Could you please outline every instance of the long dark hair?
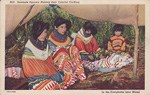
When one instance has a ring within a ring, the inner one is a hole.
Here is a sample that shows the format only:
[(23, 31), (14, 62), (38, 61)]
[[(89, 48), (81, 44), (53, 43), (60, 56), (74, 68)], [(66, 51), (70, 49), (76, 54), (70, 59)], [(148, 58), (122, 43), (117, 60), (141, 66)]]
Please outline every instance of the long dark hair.
[(91, 30), (92, 35), (95, 35), (97, 33), (97, 29), (96, 28), (91, 22), (88, 21), (84, 23), (83, 28), (85, 31), (90, 30)]
[(121, 31), (121, 33), (124, 29), (124, 26), (120, 24), (116, 24), (113, 28), (113, 32), (117, 31)]
[(45, 23), (41, 21), (37, 21), (33, 23), (32, 31), (32, 35), (35, 40), (37, 40), (37, 39), (44, 30), (45, 29), (47, 29), (48, 31), (49, 27), (49, 23)]
[(57, 17), (55, 21), (54, 20), (54, 25), (56, 28), (63, 24), (66, 24), (67, 32), (71, 27), (71, 22), (70, 21), (65, 19), (61, 17)]

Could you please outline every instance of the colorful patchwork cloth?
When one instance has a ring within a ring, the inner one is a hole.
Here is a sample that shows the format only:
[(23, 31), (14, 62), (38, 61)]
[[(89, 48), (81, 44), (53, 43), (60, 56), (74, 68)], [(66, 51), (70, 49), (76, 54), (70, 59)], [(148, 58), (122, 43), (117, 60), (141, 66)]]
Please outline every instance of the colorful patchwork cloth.
[(45, 80), (43, 81), (35, 88), (33, 89), (36, 90), (54, 90), (59, 89), (59, 84), (55, 81), (49, 80)]
[(80, 55), (77, 48), (75, 46), (71, 46), (69, 49), (61, 48), (55, 53), (53, 57), (54, 61), (54, 64), (57, 69), (64, 72), (65, 76), (67, 76), (64, 82), (66, 82), (66, 87), (71, 85), (75, 83), (75, 81), (79, 80), (83, 80), (87, 78), (86, 77), (84, 73), (83, 63), (82, 63)]
[(60, 85), (59, 84), (63, 82), (63, 76), (61, 72), (58, 73), (52, 76), (43, 75), (37, 76), (32, 77), (28, 78), (28, 83), (29, 89), (34, 90), (51, 90), (60, 89)]
[(107, 57), (93, 62), (85, 61), (84, 62), (85, 64), (83, 65), (91, 71), (97, 71), (106, 72), (110, 72), (114, 70), (116, 70), (123, 67), (123, 66), (127, 66), (126, 65), (133, 62), (134, 61), (132, 57), (128, 54), (127, 53), (123, 53), (119, 54), (114, 53), (112, 54), (111, 55)]
[(20, 76), (22, 69), (19, 67), (8, 67), (10, 68), (6, 68), (5, 71), (5, 77), (10, 77), (19, 79), (20, 77)]
[(69, 86), (74, 84), (76, 80), (77, 81), (78, 80), (82, 80), (86, 79), (86, 77), (84, 73), (83, 63), (82, 62), (79, 51), (75, 46), (71, 46), (64, 42), (64, 43), (65, 44), (61, 43), (62, 45), (61, 47), (59, 43), (58, 45), (58, 42), (53, 39), (52, 41), (52, 38), (54, 37), (52, 37), (48, 44), (49, 44), (49, 46), (53, 52), (52, 55), (53, 53), (53, 59), (55, 67), (59, 70), (64, 72), (65, 76), (64, 80), (64, 84), (65, 88)]
[(34, 45), (29, 39), (25, 46), (24, 51), (22, 58), (22, 63), (23, 71), (25, 76), (28, 80), (30, 89), (37, 90), (46, 90), (57, 89), (61, 89), (57, 86), (59, 86), (59, 84), (63, 83), (64, 77), (64, 76), (63, 72), (57, 70), (55, 66), (52, 58), (50, 49), (48, 45), (47, 45), (46, 49), (42, 50), (34, 46)]

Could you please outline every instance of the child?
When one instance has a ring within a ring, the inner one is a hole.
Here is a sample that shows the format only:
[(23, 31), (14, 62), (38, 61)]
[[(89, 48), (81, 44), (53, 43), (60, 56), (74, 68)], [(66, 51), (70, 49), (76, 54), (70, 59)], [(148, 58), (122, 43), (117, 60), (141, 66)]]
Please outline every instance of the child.
[(79, 49), (82, 60), (85, 60), (90, 59), (91, 61), (95, 61), (95, 56), (93, 54), (99, 50), (98, 44), (96, 40), (93, 35), (95, 35), (97, 32), (97, 30), (93, 24), (88, 21), (86, 22), (85, 22), (83, 26), (77, 34), (76, 38), (75, 39), (75, 46)]
[(116, 24), (113, 28), (114, 36), (112, 37), (111, 38), (109, 42), (108, 43), (108, 51), (117, 53), (121, 53), (121, 52), (125, 51), (125, 44), (126, 46), (125, 38), (121, 36), (121, 32), (122, 32), (124, 27), (122, 25), (118, 24)]

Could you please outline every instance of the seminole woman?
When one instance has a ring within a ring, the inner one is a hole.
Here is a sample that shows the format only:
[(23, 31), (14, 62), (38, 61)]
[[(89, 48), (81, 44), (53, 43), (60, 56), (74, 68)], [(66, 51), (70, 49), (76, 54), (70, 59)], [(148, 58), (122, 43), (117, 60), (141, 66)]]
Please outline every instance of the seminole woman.
[(79, 80), (83, 80), (87, 78), (86, 77), (84, 73), (84, 70), (80, 55), (79, 51), (75, 46), (71, 45), (71, 40), (69, 36), (68, 35), (68, 30), (69, 30), (71, 26), (71, 22), (70, 21), (60, 17), (58, 17), (54, 22), (54, 26), (55, 28), (51, 33), (49, 36), (49, 45), (51, 49), (53, 52), (53, 57), (54, 63), (57, 69), (64, 72), (65, 76), (64, 78), (64, 82), (66, 82), (65, 87), (69, 86), (75, 83), (75, 81)]
[(29, 84), (29, 88), (33, 90), (49, 90), (60, 89), (60, 84), (63, 82), (64, 78), (63, 79), (64, 75), (63, 72), (58, 72), (54, 66), (54, 65), (51, 54), (49, 46), (48, 46), (46, 38), (48, 29), (49, 29), (49, 24), (41, 21), (37, 21), (33, 23), (32, 31), (33, 33), (31, 37), (27, 42), (25, 46), (23, 55), (22, 60), (23, 71), (25, 76), (28, 80)]

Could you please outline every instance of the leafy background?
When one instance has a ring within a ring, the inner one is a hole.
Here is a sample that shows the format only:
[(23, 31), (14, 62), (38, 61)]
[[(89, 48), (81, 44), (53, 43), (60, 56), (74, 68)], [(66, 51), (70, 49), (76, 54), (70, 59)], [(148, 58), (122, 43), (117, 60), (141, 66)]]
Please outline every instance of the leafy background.
[[(39, 20), (49, 23), (50, 25), (49, 33), (54, 29), (53, 25), (56, 18), (56, 17), (60, 17), (59, 16), (69, 20), (72, 22), (72, 26), (70, 30), (69, 31), (69, 35), (70, 35), (74, 32), (80, 31), (79, 30), (83, 25), (86, 20), (76, 17), (72, 15), (71, 15), (57, 6), (58, 5), (49, 5), (47, 8), (42, 11), (37, 15), (33, 18), (27, 23), (17, 29), (13, 34), (18, 41), (26, 42), (28, 38), (30, 38), (32, 31), (31, 32), (32, 26), (34, 21)], [(112, 29), (115, 24), (111, 22), (106, 21), (104, 22), (97, 22), (91, 21), (96, 27), (98, 31), (98, 32), (95, 36), (100, 47), (102, 48), (106, 48), (107, 41), (113, 36), (113, 34)], [(125, 27), (123, 33), (122, 31), (122, 36), (123, 36), (127, 39), (127, 43), (130, 45), (134, 45), (134, 40), (135, 34), (133, 26), (129, 25), (124, 25)], [(145, 39), (145, 28), (146, 27), (143, 26), (139, 27), (140, 36), (139, 39), (139, 41), (141, 45), (144, 41)], [(11, 48), (8, 46), (10, 45), (6, 43), (6, 48)]]

